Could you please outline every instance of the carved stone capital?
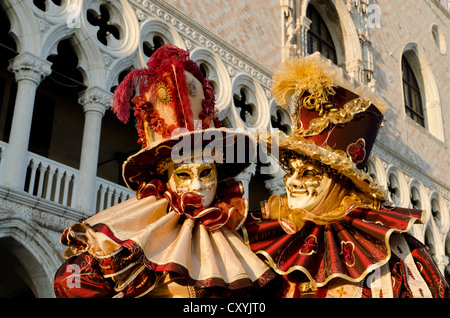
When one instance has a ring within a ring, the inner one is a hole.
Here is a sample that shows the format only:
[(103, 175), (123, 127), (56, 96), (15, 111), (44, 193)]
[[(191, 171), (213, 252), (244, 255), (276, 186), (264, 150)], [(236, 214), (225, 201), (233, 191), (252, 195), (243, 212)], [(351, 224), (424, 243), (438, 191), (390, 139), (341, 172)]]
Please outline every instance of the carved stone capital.
[(22, 80), (30, 80), (34, 82), (38, 85), (42, 80), (52, 72), (51, 67), (52, 63), (46, 60), (44, 60), (30, 53), (26, 52), (21, 54), (10, 60), (8, 70), (15, 73), (16, 81), (18, 82)]
[(256, 165), (254, 164), (252, 164), (242, 172), (236, 177), (236, 180), (243, 181), (241, 182), (245, 182), (248, 184), (253, 176), (255, 175), (256, 171)]
[(97, 87), (90, 87), (84, 91), (79, 94), (79, 101), (78, 99), (79, 104), (83, 106), (85, 112), (92, 112), (90, 111), (98, 112), (104, 115), (107, 108), (111, 106), (113, 99), (113, 94), (101, 88)]
[(308, 17), (304, 16), (303, 16), (301, 20), (301, 26), (305, 33), (306, 32), (309, 30), (312, 23), (312, 19), (311, 21)]

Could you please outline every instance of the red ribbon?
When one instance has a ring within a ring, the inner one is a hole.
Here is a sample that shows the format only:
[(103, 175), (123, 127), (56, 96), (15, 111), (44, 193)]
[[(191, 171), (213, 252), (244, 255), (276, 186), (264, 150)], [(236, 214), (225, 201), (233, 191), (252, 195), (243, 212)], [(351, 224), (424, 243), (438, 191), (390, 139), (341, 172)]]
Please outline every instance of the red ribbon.
[(246, 206), (242, 197), (243, 193), (240, 183), (234, 183), (222, 192), (224, 197), (222, 201), (215, 206), (209, 207), (203, 207), (203, 200), (201, 196), (192, 192), (185, 192), (179, 195), (170, 189), (167, 189), (166, 185), (159, 179), (155, 179), (148, 183), (141, 183), (137, 193), (137, 198), (140, 199), (150, 196), (154, 196), (167, 199), (172, 210), (179, 215), (183, 215), (194, 220), (199, 219), (208, 231), (218, 229), (225, 225), (233, 230), (238, 229), (240, 225), (245, 217), (245, 211), (242, 211)]

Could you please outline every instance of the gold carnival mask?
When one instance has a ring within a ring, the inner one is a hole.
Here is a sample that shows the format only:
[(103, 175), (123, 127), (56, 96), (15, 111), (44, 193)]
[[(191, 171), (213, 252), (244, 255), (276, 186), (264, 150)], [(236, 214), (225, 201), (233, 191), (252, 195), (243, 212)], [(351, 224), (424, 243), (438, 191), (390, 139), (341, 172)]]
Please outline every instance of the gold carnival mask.
[(182, 163), (171, 166), (168, 170), (169, 178), (168, 187), (179, 194), (186, 192), (193, 192), (202, 196), (203, 200), (203, 206), (208, 207), (212, 204), (217, 190), (217, 171), (215, 163), (201, 163)]
[(289, 160), (289, 165), (291, 170), (285, 177), (285, 183), (287, 192), (288, 204), (289, 208), (294, 209), (303, 209), (307, 211), (310, 211), (316, 207), (326, 195), (329, 187), (332, 183), (332, 179), (326, 169), (321, 166), (321, 165), (314, 163), (314, 161), (301, 158), (293, 158)]

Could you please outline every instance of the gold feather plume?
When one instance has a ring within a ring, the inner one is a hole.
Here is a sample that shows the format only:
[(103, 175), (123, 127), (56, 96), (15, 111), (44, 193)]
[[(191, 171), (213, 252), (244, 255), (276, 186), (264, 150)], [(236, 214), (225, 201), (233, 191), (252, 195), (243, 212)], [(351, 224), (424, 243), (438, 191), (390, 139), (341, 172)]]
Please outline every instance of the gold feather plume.
[(285, 60), (273, 77), (272, 91), (276, 102), (281, 106), (287, 108), (291, 103), (295, 103), (300, 96), (307, 91), (313, 96), (317, 98), (322, 98), (322, 100), (327, 100), (328, 96), (335, 93), (333, 87), (338, 86), (349, 86), (349, 83), (343, 83), (342, 76), (336, 66), (332, 65), (330, 61), (325, 59), (317, 53), (303, 57), (292, 57)]

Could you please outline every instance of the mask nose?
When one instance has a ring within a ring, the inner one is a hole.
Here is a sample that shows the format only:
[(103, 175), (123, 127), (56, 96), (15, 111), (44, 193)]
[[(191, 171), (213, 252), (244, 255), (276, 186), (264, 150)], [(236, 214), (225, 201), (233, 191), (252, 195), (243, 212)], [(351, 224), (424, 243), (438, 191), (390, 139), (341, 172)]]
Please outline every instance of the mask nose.
[(203, 189), (203, 184), (200, 180), (199, 178), (195, 177), (192, 181), (190, 187), (190, 191), (199, 191)]
[(300, 180), (297, 172), (296, 172), (290, 176), (286, 180), (286, 185), (287, 185), (295, 189), (300, 189), (304, 188), (304, 185), (302, 181)]

